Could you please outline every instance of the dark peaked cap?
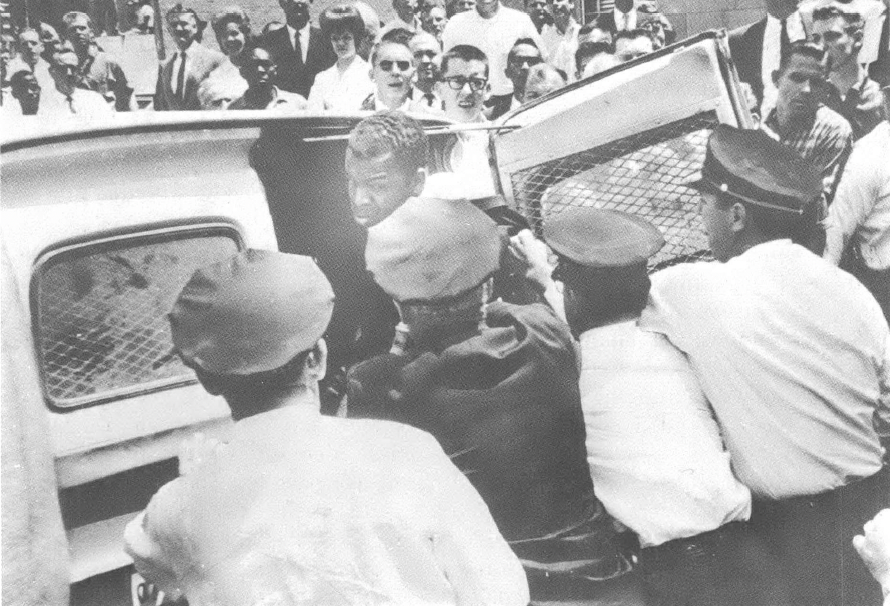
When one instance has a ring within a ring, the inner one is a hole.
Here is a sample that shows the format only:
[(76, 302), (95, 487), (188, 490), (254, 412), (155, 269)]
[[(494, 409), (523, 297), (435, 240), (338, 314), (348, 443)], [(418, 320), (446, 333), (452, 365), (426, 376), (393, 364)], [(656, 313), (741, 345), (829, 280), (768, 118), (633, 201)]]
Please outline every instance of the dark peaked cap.
[(310, 257), (263, 250), (250, 249), (226, 260), (196, 271), (179, 296), (169, 316), (174, 347), (187, 363), (210, 373), (224, 375), (245, 375), (272, 370), (283, 366), (298, 354), (313, 347), (326, 330), (333, 311), (334, 293), (326, 277)]
[(819, 197), (822, 191), (821, 178), (814, 168), (795, 151), (770, 137), (760, 130), (744, 130), (721, 124), (714, 130), (708, 141), (705, 159), (700, 173), (693, 176), (688, 184), (692, 187), (725, 193), (744, 202), (781, 211), (803, 214), (805, 208)]
[(545, 222), (544, 229), (544, 239), (555, 252), (582, 266), (599, 268), (612, 267), (624, 267), (644, 263), (665, 244), (663, 237), (657, 228), (647, 221), (623, 212), (590, 208), (575, 208), (561, 213)]

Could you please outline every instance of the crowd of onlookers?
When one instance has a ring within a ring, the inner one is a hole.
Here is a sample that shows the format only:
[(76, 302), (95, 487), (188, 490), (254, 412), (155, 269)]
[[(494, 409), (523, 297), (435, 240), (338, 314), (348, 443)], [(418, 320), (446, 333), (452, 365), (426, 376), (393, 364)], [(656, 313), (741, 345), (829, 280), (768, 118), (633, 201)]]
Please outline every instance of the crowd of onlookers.
[[(576, 6), (571, 0), (531, 0), (525, 13), (490, 1), (394, 0), (394, 18), (385, 24), (364, 1), (331, 6), (320, 13), (317, 26), (311, 23), (309, 0), (280, 0), (284, 20), (271, 22), (258, 29), (244, 10), (234, 5), (215, 13), (210, 22), (220, 52), (202, 43), (207, 21), (194, 10), (178, 4), (165, 14), (165, 23), (177, 48), (159, 63), (157, 85), (152, 99), (137, 101), (131, 82), (118, 60), (97, 43), (95, 27), (86, 12), (68, 12), (57, 28), (45, 23), (3, 35), (3, 103), (5, 115), (95, 115), (150, 106), (157, 110), (250, 109), (270, 108), (345, 111), (388, 108), (457, 115), (461, 112), (447, 104), (451, 89), (466, 103), (463, 93), (483, 99), (485, 119), (494, 119), (521, 103), (671, 43), (674, 32), (669, 22), (650, 2), (618, 1), (614, 13), (605, 13), (583, 26), (576, 19)], [(485, 64), (484, 73), (466, 87), (443, 67), (453, 62), (442, 54), (456, 48), (464, 55), (471, 53)], [(154, 29), (153, 16), (147, 5), (138, 6), (135, 33), (150, 34)], [(527, 72), (532, 70), (531, 85), (526, 91)], [(96, 94), (104, 98), (107, 108), (102, 107)]]

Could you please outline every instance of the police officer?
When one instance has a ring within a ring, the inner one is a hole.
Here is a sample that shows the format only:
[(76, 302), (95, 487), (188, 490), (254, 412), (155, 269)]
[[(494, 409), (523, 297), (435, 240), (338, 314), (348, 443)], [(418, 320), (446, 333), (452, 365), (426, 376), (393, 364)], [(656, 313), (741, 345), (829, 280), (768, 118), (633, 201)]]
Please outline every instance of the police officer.
[(165, 485), (126, 530), (126, 544), (139, 572), (174, 598), (184, 593), (190, 604), (348, 604), (378, 602), (393, 604), (527, 604), (528, 591), (521, 566), (499, 533), (483, 501), (428, 434), (403, 425), (374, 421), (351, 421), (320, 415), (318, 382), (325, 374), (326, 347), (322, 336), (333, 313), (334, 293), (326, 277), (309, 257), (251, 249), (216, 265), (197, 271), (181, 293), (170, 316), (173, 341), (179, 356), (194, 370), (205, 389), (226, 399), (235, 421), (228, 443), (211, 445), (196, 454), (181, 477)]
[(656, 604), (716, 606), (759, 604), (788, 604), (781, 580), (761, 541), (746, 524), (751, 514), (751, 492), (734, 477), (712, 411), (686, 357), (662, 335), (641, 330), (637, 319), (646, 304), (650, 287), (646, 263), (665, 243), (660, 231), (650, 223), (627, 213), (589, 208), (575, 208), (546, 219), (543, 236), (559, 259), (553, 277), (563, 283), (566, 316), (573, 333), (579, 338), (581, 354), (580, 393), (586, 424), (587, 457), (596, 493), (609, 512), (638, 535), (642, 548), (638, 568), (644, 585)]
[(550, 308), (543, 304), (517, 305), (499, 302), (489, 304), (492, 274), (498, 270), (502, 243), (496, 225), (468, 201), (413, 198), (369, 230), (365, 261), (376, 282), (394, 298), (405, 330), (393, 353), (377, 356), (352, 368), (348, 380), (348, 416), (394, 419), (430, 431), (482, 495), (502, 533), (525, 564), (533, 601), (634, 601), (636, 588), (626, 574), (630, 561), (618, 547), (612, 521), (595, 496), (585, 458), (584, 428), (578, 393), (578, 376), (571, 334)]
[(682, 264), (654, 274), (649, 303), (641, 317), (642, 328), (663, 334), (687, 355), (716, 414), (738, 478), (750, 488), (754, 499), (752, 522), (762, 530), (787, 569), (793, 598), (800, 604), (845, 603), (878, 603), (880, 593), (852, 548), (851, 537), (890, 500), (890, 475), (882, 462), (882, 449), (873, 421), (876, 412), (887, 417), (890, 398), (890, 331), (875, 298), (852, 276), (828, 264), (804, 246), (816, 228), (820, 176), (794, 152), (762, 133), (719, 125), (709, 139), (703, 167), (693, 184), (701, 193), (700, 213), (717, 263)]

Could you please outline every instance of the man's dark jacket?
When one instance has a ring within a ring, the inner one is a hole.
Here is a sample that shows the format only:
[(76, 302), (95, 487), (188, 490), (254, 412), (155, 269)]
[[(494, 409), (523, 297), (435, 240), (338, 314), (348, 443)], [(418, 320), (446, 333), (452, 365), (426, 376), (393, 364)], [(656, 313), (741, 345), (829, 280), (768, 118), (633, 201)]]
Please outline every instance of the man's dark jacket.
[(352, 368), (348, 377), (348, 417), (392, 419), (430, 432), (484, 498), (499, 528), (525, 566), (533, 597), (547, 591), (547, 581), (611, 578), (627, 570), (629, 564), (616, 547), (612, 520), (595, 497), (586, 458), (585, 427), (581, 409), (575, 352), (568, 328), (543, 304), (519, 306), (497, 301), (489, 306), (486, 327), (423, 346), (409, 355), (389, 354), (377, 356)]
[(306, 60), (302, 62), (302, 55), (295, 51), (287, 26), (269, 32), (263, 39), (263, 44), (272, 55), (277, 67), (277, 73), (275, 83), (278, 87), (284, 90), (297, 93), (307, 98), (316, 76), (320, 72), (332, 66), (336, 61), (336, 56), (333, 50), (330, 40), (324, 40), (320, 29), (310, 26), (309, 43)]

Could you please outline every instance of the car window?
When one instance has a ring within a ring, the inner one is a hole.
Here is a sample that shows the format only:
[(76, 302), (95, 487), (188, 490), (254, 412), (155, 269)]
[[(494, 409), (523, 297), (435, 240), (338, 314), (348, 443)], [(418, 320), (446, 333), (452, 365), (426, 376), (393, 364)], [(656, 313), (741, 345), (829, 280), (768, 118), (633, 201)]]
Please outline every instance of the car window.
[(667, 244), (650, 261), (650, 269), (656, 269), (669, 263), (710, 258), (707, 239), (697, 212), (698, 194), (684, 182), (701, 167), (709, 134), (718, 121), (715, 112), (705, 112), (700, 114), (555, 160), (546, 162), (511, 174), (512, 187), (522, 208), (530, 209), (531, 221), (539, 222), (570, 208), (587, 206), (628, 212), (650, 221), (659, 228)]
[(45, 396), (51, 407), (69, 409), (191, 380), (194, 374), (173, 354), (167, 315), (180, 291), (195, 270), (233, 255), (240, 247), (237, 233), (229, 227), (127, 237), (67, 248), (45, 255), (38, 263), (32, 289), (35, 334)]

